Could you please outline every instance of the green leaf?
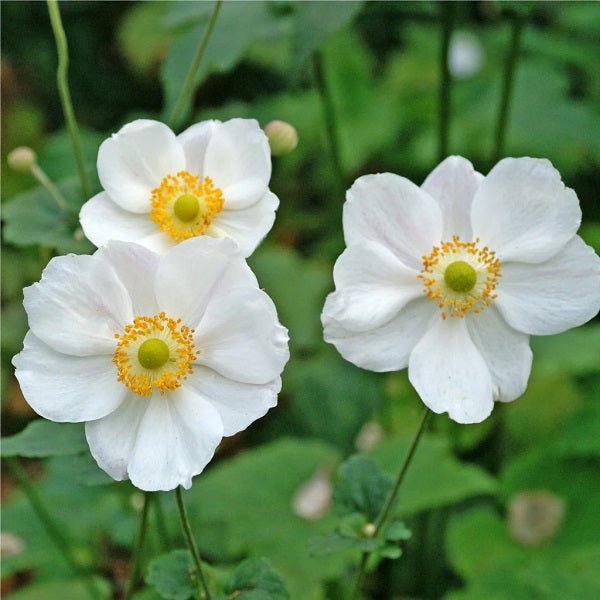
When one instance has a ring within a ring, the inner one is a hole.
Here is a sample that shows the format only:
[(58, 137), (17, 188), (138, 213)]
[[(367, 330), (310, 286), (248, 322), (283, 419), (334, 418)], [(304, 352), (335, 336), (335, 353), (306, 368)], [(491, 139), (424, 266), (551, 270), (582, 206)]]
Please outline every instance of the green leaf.
[[(34, 600), (58, 598), (63, 598), (66, 600), (90, 600), (90, 593), (84, 583), (78, 580), (71, 579), (59, 580), (51, 580), (37, 581), (23, 588), (11, 593), (10, 597), (15, 600)], [(106, 580), (95, 577), (94, 584), (100, 595), (100, 598), (108, 600), (112, 596), (109, 583)]]
[(89, 451), (77, 454), (65, 458), (66, 467), (72, 474), (74, 479), (79, 483), (86, 486), (106, 485), (114, 483), (114, 480), (98, 466)]
[(237, 566), (230, 575), (224, 587), (224, 592), (242, 600), (256, 600), (260, 598), (266, 600), (285, 600), (289, 598), (285, 582), (280, 574), (274, 569), (269, 561), (263, 558), (247, 559)]
[(329, 534), (312, 538), (309, 541), (308, 547), (311, 555), (316, 556), (332, 554), (352, 548), (357, 547), (358, 543), (357, 538), (344, 535), (337, 531)]
[(382, 473), (377, 462), (362, 455), (354, 455), (341, 465), (338, 474), (338, 478), (333, 495), (333, 499), (336, 510), (341, 516), (355, 513), (362, 513), (371, 521), (375, 520), (379, 514), (392, 487), (393, 481), (391, 477)]
[(85, 438), (83, 424), (77, 423), (57, 423), (41, 419), (30, 422), (24, 430), (13, 436), (2, 438), (1, 457), (11, 457), (15, 456), (34, 457), (63, 456), (77, 453), (87, 449), (87, 443)]
[(384, 527), (383, 535), (387, 540), (396, 541), (408, 540), (412, 536), (411, 532), (402, 521), (392, 521)]
[(197, 585), (195, 581), (195, 569), (189, 550), (175, 550), (160, 556), (150, 561), (145, 578), (146, 583), (153, 585), (162, 598), (169, 600), (186, 600), (194, 596), (197, 591)]

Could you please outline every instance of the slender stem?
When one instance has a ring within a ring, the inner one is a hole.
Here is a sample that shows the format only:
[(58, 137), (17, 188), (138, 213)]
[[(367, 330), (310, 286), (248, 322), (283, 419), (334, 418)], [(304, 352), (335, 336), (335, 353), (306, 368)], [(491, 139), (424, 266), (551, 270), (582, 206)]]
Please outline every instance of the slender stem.
[(36, 162), (31, 166), (30, 171), (33, 176), (46, 190), (53, 199), (59, 209), (64, 212), (72, 212), (71, 208), (68, 204), (65, 198), (60, 191), (49, 178), (40, 166)]
[[(399, 490), (414, 456), (419, 442), (425, 429), (431, 413), (431, 411), (426, 407), (423, 414), (417, 431), (412, 441), (407, 454), (391, 491), (387, 498), (384, 506), (375, 523), (375, 530), (373, 537), (377, 535), (385, 523), (391, 510), (395, 504)], [(351, 595), (351, 600), (358, 598), (361, 589), (367, 562), (370, 552), (363, 552), (360, 562), (358, 566)]]
[(90, 578), (90, 574), (78, 563), (73, 553), (68, 539), (61, 528), (56, 524), (43, 502), (40, 496), (34, 487), (30, 482), (27, 474), (16, 459), (12, 458), (6, 458), (6, 464), (28, 500), (47, 533), (61, 553), (74, 574), (81, 578), (90, 596), (95, 600), (100, 600), (102, 596)]
[(77, 124), (71, 99), (67, 75), (69, 62), (67, 41), (61, 18), (57, 0), (47, 0), (49, 14), (57, 49), (58, 56), (57, 83), (64, 115), (71, 140), (83, 193), (87, 200), (91, 197), (91, 187), (85, 167)]
[(181, 487), (177, 487), (175, 492), (183, 530), (187, 544), (193, 558), (198, 576), (198, 587), (201, 597), (210, 600), (211, 596), (203, 570), (198, 548), (190, 525), (183, 500)]
[(157, 529), (160, 540), (160, 543), (163, 549), (168, 549), (170, 545), (169, 534), (166, 526), (166, 522), (160, 494), (155, 494), (153, 497), (154, 507)]
[(179, 120), (189, 103), (196, 83), (195, 79), (213, 30), (222, 4), (222, 0), (216, 0), (213, 9), (209, 22), (198, 47), (192, 63), (185, 79), (178, 98), (172, 112), (168, 123), (173, 127), (177, 125)]
[(151, 492), (145, 492), (140, 520), (140, 524), (132, 556), (130, 574), (127, 588), (124, 596), (124, 600), (130, 600), (135, 589), (139, 576), (142, 552), (146, 535), (147, 527), (148, 508), (150, 503), (151, 496)]
[(321, 100), (323, 107), (326, 130), (331, 158), (332, 163), (337, 180), (342, 190), (346, 188), (344, 172), (342, 165), (336, 125), (336, 116), (332, 98), (327, 84), (323, 56), (320, 51), (316, 51), (312, 58), (315, 81)]
[(442, 40), (440, 56), (440, 62), (441, 80), (439, 92), (439, 139), (438, 158), (440, 163), (447, 156), (448, 152), (448, 143), (450, 118), (451, 88), (451, 76), (448, 64), (448, 56), (451, 37), (454, 21), (455, 6), (453, 1), (443, 1), (439, 3), (441, 12), (442, 36)]
[(512, 21), (512, 28), (510, 44), (504, 67), (500, 106), (495, 131), (495, 143), (492, 164), (496, 163), (502, 156), (504, 149), (507, 125), (517, 61), (521, 44), (522, 33), (525, 22), (525, 18), (521, 15), (514, 15)]

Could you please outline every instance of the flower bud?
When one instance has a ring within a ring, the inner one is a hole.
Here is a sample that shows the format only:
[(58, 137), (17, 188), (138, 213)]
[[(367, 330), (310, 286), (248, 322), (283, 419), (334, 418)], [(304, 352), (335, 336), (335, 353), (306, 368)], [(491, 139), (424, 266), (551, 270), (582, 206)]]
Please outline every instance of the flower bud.
[(35, 153), (31, 148), (22, 146), (24, 147), (17, 147), (7, 155), (7, 163), (12, 169), (18, 172), (28, 172), (36, 162), (37, 158)]
[(377, 530), (377, 529), (374, 523), (369, 522), (364, 525), (362, 529), (362, 533), (365, 538), (371, 538), (376, 534)]
[(298, 135), (296, 129), (290, 124), (286, 122), (278, 120), (274, 120), (267, 124), (264, 130), (268, 138), (271, 149), (272, 156), (282, 156), (290, 153), (295, 149), (298, 143)]

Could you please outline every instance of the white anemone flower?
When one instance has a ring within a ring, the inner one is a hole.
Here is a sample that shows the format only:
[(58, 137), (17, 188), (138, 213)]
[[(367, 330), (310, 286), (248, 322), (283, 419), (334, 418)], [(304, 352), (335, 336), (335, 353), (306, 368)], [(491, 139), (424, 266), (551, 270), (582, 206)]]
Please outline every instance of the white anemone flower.
[(446, 412), (458, 423), (479, 423), (491, 413), (494, 401), (513, 401), (526, 390), (532, 359), (528, 335), (552, 335), (587, 322), (600, 310), (600, 260), (576, 233), (582, 217), (576, 193), (563, 185), (559, 174), (547, 160), (523, 158), (501, 160), (484, 179), (464, 157), (448, 157), (418, 187), (405, 178), (387, 173), (360, 177), (347, 193), (343, 220), (347, 248), (333, 267), (336, 291), (328, 296), (322, 315), (325, 336), (349, 362), (379, 373), (407, 368), (410, 381), (426, 405), (436, 413)]
[(162, 257), (133, 243), (111, 242), (92, 255), (69, 255), (52, 259), (42, 274), (41, 281), (23, 290), (30, 328), (22, 352), (12, 359), (23, 394), (37, 414), (57, 422), (84, 422), (89, 449), (100, 467), (116, 480), (130, 479), (136, 487), (149, 491), (191, 486), (192, 477), (200, 473), (211, 459), (222, 438), (241, 431), (276, 405), (282, 369), (289, 357), (287, 330), (279, 324), (273, 302), (258, 286), (256, 279), (232, 241), (198, 238), (180, 243)]
[(213, 120), (197, 123), (177, 136), (165, 124), (150, 120), (137, 120), (127, 124), (100, 145), (97, 164), (99, 178), (104, 190), (85, 203), (80, 212), (80, 221), (85, 234), (98, 248), (110, 240), (135, 242), (162, 254), (182, 240), (204, 235), (215, 238), (232, 238), (237, 242), (244, 256), (249, 256), (272, 227), (279, 200), (268, 188), (271, 171), (271, 158), (268, 140), (256, 121), (248, 119), (232, 119), (225, 122)]

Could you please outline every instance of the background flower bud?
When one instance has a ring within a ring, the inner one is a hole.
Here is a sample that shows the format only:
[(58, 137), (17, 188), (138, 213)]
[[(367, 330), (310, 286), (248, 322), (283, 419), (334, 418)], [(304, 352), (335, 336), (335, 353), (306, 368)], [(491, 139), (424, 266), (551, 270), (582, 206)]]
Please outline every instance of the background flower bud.
[(296, 129), (289, 123), (279, 120), (274, 120), (267, 124), (264, 130), (268, 138), (272, 155), (277, 156), (282, 156), (290, 153), (295, 149), (298, 143), (298, 135)]
[(35, 163), (37, 158), (35, 152), (29, 147), (22, 146), (15, 149), (8, 154), (7, 159), (8, 165), (14, 170), (18, 172), (28, 172)]

